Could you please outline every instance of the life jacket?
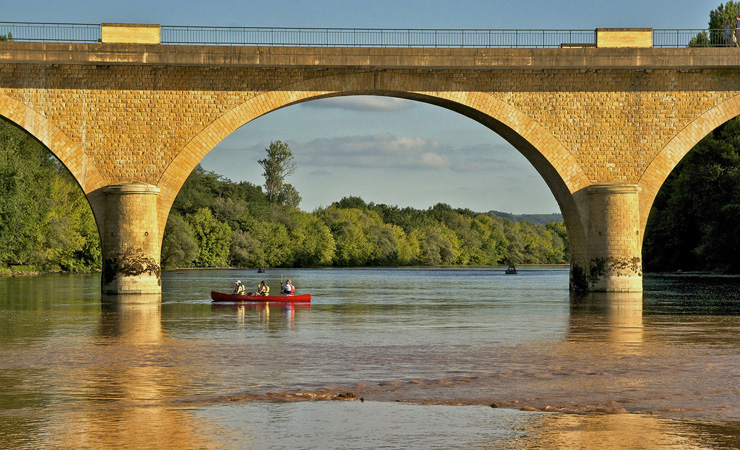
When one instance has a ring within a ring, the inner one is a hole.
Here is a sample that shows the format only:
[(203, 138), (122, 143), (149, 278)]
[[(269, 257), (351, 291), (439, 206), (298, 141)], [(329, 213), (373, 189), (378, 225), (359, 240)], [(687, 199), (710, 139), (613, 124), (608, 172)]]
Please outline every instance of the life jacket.
[(259, 292), (262, 287), (261, 283), (259, 286), (258, 284), (258, 291), (259, 295), (263, 295), (265, 296), (269, 295), (269, 290), (270, 290), (269, 286), (266, 285), (264, 286), (265, 290), (261, 292)]

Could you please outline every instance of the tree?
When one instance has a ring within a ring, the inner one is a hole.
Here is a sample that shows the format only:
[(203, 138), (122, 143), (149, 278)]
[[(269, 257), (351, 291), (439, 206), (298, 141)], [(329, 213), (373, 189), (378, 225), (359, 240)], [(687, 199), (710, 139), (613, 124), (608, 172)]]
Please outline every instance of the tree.
[(272, 141), (267, 149), (266, 147), (267, 157), (258, 161), (264, 171), (266, 195), (269, 202), (289, 206), (298, 207), (300, 200), (297, 190), (291, 185), (285, 183), (285, 178), (290, 175), (294, 174), (296, 170), (296, 166), (292, 152), (288, 144), (278, 141)]
[(456, 258), (455, 249), (456, 243), (449, 239), (455, 235), (443, 225), (436, 227), (427, 227), (424, 231), (424, 236), (421, 242), (421, 253), (420, 257), (421, 261), (424, 265), (448, 265), (453, 264)]
[(740, 117), (736, 117), (716, 129), (696, 145), (673, 170), (657, 195), (647, 222), (643, 250), (644, 268), (651, 271), (696, 270), (716, 270), (733, 273), (740, 273), (740, 259), (736, 258), (740, 250), (740, 240), (736, 231), (740, 226)]
[(735, 27), (735, 19), (736, 15), (740, 14), (740, 2), (731, 0), (723, 4), (721, 2), (718, 7), (710, 12), (708, 25), (709, 29), (709, 35), (704, 30), (696, 35), (689, 43), (689, 47), (721, 46), (725, 45), (723, 25), (727, 20), (730, 24), (733, 30)]
[(335, 206), (339, 208), (345, 208), (367, 209), (368, 207), (367, 203), (360, 197), (354, 196), (350, 196), (348, 197), (343, 197), (340, 201), (332, 203), (332, 206)]
[(60, 173), (48, 182), (51, 191), (48, 200), (50, 208), (43, 224), (45, 238), (44, 247), (46, 251), (46, 266), (50, 269), (59, 269), (67, 271), (81, 271), (100, 267), (101, 257), (100, 243), (96, 224), (90, 207), (82, 191), (69, 172), (60, 167)]
[(740, 14), (740, 2), (730, 0), (724, 4), (720, 3), (720, 5), (709, 13), (709, 20), (708, 25), (710, 30), (722, 28), (725, 21), (729, 21), (731, 25), (734, 29), (736, 15)]
[(233, 233), (230, 251), (231, 264), (240, 267), (244, 267), (253, 266), (262, 267), (266, 265), (262, 257), (260, 250), (260, 242), (253, 238), (249, 232), (244, 231), (237, 229)]
[(358, 266), (367, 265), (373, 253), (373, 244), (369, 238), (369, 229), (374, 220), (363, 211), (355, 208), (340, 208), (333, 206), (319, 212), (319, 216), (330, 230), (335, 242), (334, 264), (340, 266)]
[(213, 216), (210, 209), (203, 208), (187, 218), (189, 223), (193, 229), (194, 233), (199, 249), (198, 254), (195, 260), (195, 265), (199, 267), (223, 267), (228, 266), (228, 260), (232, 236), (232, 231), (227, 224), (217, 221)]
[(334, 239), (329, 229), (317, 216), (301, 212), (300, 215), (300, 225), (289, 232), (295, 249), (296, 258), (293, 264), (303, 267), (326, 265), (332, 264), (336, 246)]
[(192, 229), (188, 223), (177, 213), (172, 213), (168, 218), (164, 234), (161, 256), (162, 266), (166, 268), (183, 267), (192, 266), (193, 262), (198, 255), (199, 251), (198, 244), (196, 240)]

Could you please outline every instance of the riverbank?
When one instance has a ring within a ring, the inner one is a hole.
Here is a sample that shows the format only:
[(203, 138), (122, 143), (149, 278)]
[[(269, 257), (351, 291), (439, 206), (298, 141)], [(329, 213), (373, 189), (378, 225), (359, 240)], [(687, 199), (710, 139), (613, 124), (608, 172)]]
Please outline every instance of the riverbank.
[(4, 268), (0, 267), (0, 277), (9, 277), (28, 276), (50, 274), (72, 274), (95, 273), (100, 273), (101, 269), (97, 269), (86, 271), (75, 271), (53, 270), (46, 270), (33, 266), (16, 266), (12, 268)]
[[(491, 266), (467, 265), (414, 266), (366, 266), (348, 267), (326, 266), (304, 267), (274, 267), (261, 269), (263, 272), (259, 272), (260, 269), (252, 267), (247, 268), (241, 267), (187, 267), (169, 268), (162, 271), (169, 272), (199, 270), (233, 270), (252, 271), (256, 273), (265, 273), (278, 271), (284, 273), (294, 270), (305, 269), (355, 269), (359, 270), (376, 269), (395, 269), (399, 270), (410, 269), (478, 269), (482, 268), (489, 269), (495, 269), (508, 267), (505, 263)], [(83, 271), (46, 270), (32, 266), (16, 266), (13, 268), (4, 268), (0, 267), (0, 277), (10, 277), (40, 275), (51, 274), (73, 274), (100, 273), (101, 269)], [(539, 268), (568, 268), (569, 264), (525, 264), (516, 266), (521, 270)], [(699, 272), (690, 272), (693, 274)]]

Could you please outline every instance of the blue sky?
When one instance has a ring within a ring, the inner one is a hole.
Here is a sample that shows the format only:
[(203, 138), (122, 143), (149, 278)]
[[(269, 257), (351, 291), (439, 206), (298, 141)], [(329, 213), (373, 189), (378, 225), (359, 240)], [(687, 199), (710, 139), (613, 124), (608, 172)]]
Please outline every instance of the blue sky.
[[(352, 194), (370, 202), (426, 208), (440, 202), (477, 211), (497, 210), (521, 214), (559, 212), (557, 204), (544, 182), (523, 156), (493, 132), (471, 120), (442, 108), (405, 100), (376, 97), (350, 97), (309, 102), (275, 111), (242, 127), (219, 144), (202, 162), (203, 166), (236, 181), (244, 180), (260, 185), (264, 182), (258, 162), (272, 139), (289, 143), (296, 157), (298, 172), (287, 180), (302, 194), (301, 208), (309, 211)], [(191, 1), (28, 0), (5, 2), (0, 7), (1, 22), (96, 23), (150, 23), (168, 25), (382, 28), (443, 28), (592, 29), (600, 27), (707, 28), (708, 13), (721, 3), (716, 0), (569, 1), (397, 0), (311, 0)]]

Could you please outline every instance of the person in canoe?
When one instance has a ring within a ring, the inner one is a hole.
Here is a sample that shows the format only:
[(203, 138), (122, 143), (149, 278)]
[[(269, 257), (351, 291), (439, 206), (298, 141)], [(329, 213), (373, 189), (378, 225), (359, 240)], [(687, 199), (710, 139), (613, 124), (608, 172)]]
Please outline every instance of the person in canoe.
[(295, 293), (295, 288), (290, 279), (287, 279), (285, 283), (282, 287), (282, 294), (285, 295), (294, 295)]
[(234, 290), (234, 294), (240, 295), (244, 295), (245, 293), (245, 287), (240, 280), (237, 280), (235, 284)]
[(265, 284), (267, 283), (263, 280), (258, 286), (257, 295), (261, 295), (265, 296), (269, 295), (269, 291), (270, 289), (268, 285)]

